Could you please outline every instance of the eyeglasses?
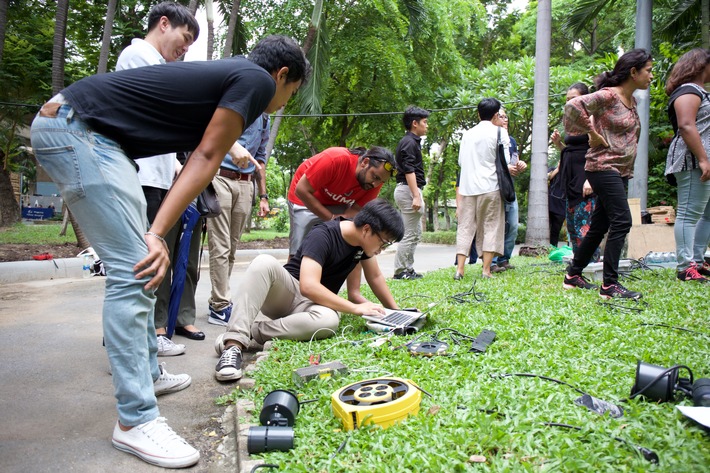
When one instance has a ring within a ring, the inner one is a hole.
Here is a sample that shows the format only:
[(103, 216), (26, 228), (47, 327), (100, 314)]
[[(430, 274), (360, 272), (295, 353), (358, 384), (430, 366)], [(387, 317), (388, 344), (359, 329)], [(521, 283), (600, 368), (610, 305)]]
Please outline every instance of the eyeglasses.
[(508, 116), (506, 115), (500, 115), (499, 113), (499, 118), (502, 120), (508, 120)]
[(374, 233), (378, 238), (380, 240), (381, 244), (380, 248), (383, 250), (387, 248), (393, 244), (395, 242), (391, 241), (387, 241), (382, 238), (378, 233), (373, 231), (373, 235)]
[(370, 156), (365, 156), (368, 158), (372, 161), (375, 161), (383, 163), (383, 166), (385, 170), (389, 172), (392, 177), (396, 176), (397, 172), (397, 170), (395, 166), (390, 162), (384, 159)]

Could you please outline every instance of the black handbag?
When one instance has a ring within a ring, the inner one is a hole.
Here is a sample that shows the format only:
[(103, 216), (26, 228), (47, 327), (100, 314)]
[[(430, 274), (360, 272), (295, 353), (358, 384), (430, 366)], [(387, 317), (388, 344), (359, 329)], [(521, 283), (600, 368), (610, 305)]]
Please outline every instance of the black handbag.
[(512, 204), (516, 199), (514, 184), (506, 162), (504, 150), (504, 145), (501, 141), (501, 134), (500, 127), (498, 127), (497, 141), (496, 172), (500, 191), (502, 199), (505, 204)]
[(213, 184), (210, 182), (206, 188), (198, 195), (196, 202), (196, 207), (201, 216), (207, 218), (213, 218), (219, 215), (221, 211), (221, 207)]

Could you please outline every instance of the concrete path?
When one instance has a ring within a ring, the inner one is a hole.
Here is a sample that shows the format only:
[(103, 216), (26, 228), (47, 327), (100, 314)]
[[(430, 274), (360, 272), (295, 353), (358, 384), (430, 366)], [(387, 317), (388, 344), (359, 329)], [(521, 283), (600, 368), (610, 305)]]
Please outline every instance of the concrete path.
[[(110, 441), (113, 426), (116, 420), (115, 403), (107, 359), (102, 344), (101, 314), (104, 278), (81, 279), (81, 265), (72, 260), (57, 260), (58, 266), (69, 268), (69, 277), (60, 277), (50, 269), (53, 262), (0, 263), (0, 450), (0, 468), (4, 473), (51, 472), (63, 471), (102, 473), (125, 471), (136, 473), (165, 471), (113, 448)], [(207, 335), (206, 341), (192, 341), (175, 335), (174, 342), (187, 344), (187, 353), (181, 356), (160, 358), (170, 373), (189, 373), (193, 384), (186, 390), (159, 398), (161, 415), (167, 418), (170, 425), (201, 452), (201, 461), (188, 471), (201, 472), (235, 472), (237, 467), (234, 417), (230, 408), (215, 405), (215, 398), (230, 392), (235, 384), (222, 384), (214, 380), (213, 373), (217, 359), (212, 342), (224, 329), (207, 323), (207, 302), (210, 290), (208, 268), (203, 263), (202, 276), (197, 289), (198, 325)], [(453, 274), (454, 248), (450, 246), (423, 244), (417, 249), (415, 269), (420, 273), (450, 266)], [(248, 263), (255, 253), (240, 252), (241, 261), (235, 265), (231, 280), (231, 287), (237, 291)], [(377, 258), (386, 277), (393, 275), (394, 248)], [(49, 264), (48, 274), (35, 269), (34, 263)], [(285, 261), (286, 252), (275, 250), (276, 255)], [(34, 280), (28, 280), (27, 274), (34, 275)]]

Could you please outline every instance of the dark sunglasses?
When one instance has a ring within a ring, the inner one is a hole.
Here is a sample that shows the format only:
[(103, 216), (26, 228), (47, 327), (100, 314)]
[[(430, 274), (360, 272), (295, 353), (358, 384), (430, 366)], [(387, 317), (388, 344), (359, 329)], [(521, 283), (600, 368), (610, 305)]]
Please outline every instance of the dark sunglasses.
[(397, 172), (397, 170), (395, 166), (390, 162), (384, 159), (379, 158), (370, 156), (365, 156), (368, 158), (372, 161), (375, 161), (383, 163), (383, 166), (385, 170), (389, 172), (391, 176), (396, 176)]

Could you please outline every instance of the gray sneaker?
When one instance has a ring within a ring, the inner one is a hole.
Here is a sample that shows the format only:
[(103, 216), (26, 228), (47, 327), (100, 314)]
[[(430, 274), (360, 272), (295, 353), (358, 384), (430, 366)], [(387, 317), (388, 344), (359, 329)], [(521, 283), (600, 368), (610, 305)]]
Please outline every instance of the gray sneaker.
[(193, 465), (199, 461), (200, 453), (169, 427), (164, 417), (159, 417), (151, 421), (138, 425), (127, 431), (122, 431), (117, 421), (113, 432), (112, 441), (113, 446), (120, 450), (137, 456), (148, 463), (167, 468), (184, 468)]
[(191, 383), (191, 377), (186, 374), (179, 374), (175, 375), (167, 372), (164, 367), (165, 363), (161, 363), (159, 366), (161, 375), (159, 377), (154, 383), (154, 392), (156, 396), (180, 391), (188, 387)]
[(157, 356), (175, 356), (179, 355), (184, 354), (186, 350), (186, 346), (183, 344), (177, 344), (175, 343), (165, 335), (159, 334), (157, 336), (158, 347), (158, 351)]

